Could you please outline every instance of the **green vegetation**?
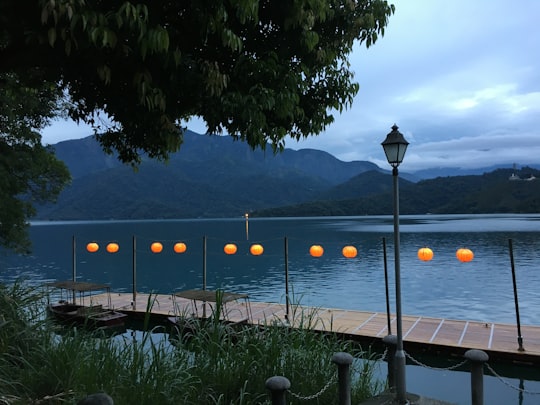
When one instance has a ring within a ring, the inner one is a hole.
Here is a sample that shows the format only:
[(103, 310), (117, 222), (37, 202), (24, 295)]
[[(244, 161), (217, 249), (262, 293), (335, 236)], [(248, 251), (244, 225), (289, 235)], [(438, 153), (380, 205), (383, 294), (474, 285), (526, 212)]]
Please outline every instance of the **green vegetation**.
[[(309, 316), (299, 320), (299, 328), (295, 329), (277, 324), (261, 329), (252, 327), (232, 328), (215, 321), (215, 317), (204, 323), (194, 322), (170, 344), (162, 327), (148, 330), (135, 337), (121, 335), (111, 338), (74, 329), (57, 335), (55, 326), (43, 318), (43, 301), (35, 290), (17, 284), (11, 287), (0, 286), (0, 309), (4, 315), (0, 329), (0, 402), (10, 404), (74, 402), (90, 393), (104, 391), (113, 397), (116, 404), (252, 404), (267, 403), (269, 396), (265, 386), (266, 379), (275, 375), (284, 375), (292, 381), (291, 391), (306, 396), (317, 393), (336, 375), (336, 366), (330, 362), (334, 352), (347, 351), (357, 358), (353, 375), (353, 401), (357, 402), (376, 394), (384, 387), (374, 380), (374, 363), (366, 360), (370, 357), (351, 343), (340, 341), (336, 336), (315, 334), (310, 328), (315, 319)], [(332, 383), (327, 390), (310, 403), (331, 404), (337, 402), (337, 385)]]
[[(64, 163), (56, 159), (52, 150), (43, 146), (38, 131), (47, 125), (52, 117), (60, 114), (61, 105), (59, 101), (60, 97), (58, 89), (45, 83), (24, 85), (15, 74), (4, 74), (0, 69), (0, 245), (18, 252), (26, 252), (30, 247), (27, 219), (35, 214), (34, 203), (54, 202), (64, 186), (69, 182), (70, 176)], [(2, 44), (0, 36), (0, 50)]]
[[(0, 7), (0, 58), (3, 71), (14, 73), (26, 82), (30, 80), (29, 70), (37, 69), (40, 79), (66, 91), (70, 100), (68, 112), (73, 119), (82, 120), (94, 126), (99, 140), (107, 151), (117, 150), (122, 161), (137, 162), (142, 151), (154, 158), (166, 159), (169, 152), (178, 150), (182, 142), (181, 121), (197, 115), (207, 123), (209, 133), (225, 132), (255, 147), (265, 148), (268, 141), (274, 149), (281, 149), (286, 135), (296, 139), (319, 133), (334, 120), (330, 110), (340, 111), (348, 106), (359, 89), (347, 59), (356, 41), (370, 47), (383, 33), (395, 7), (382, 0), (294, 0), (285, 4), (256, 0), (200, 2), (194, 1), (143, 0), (135, 3), (127, 1), (35, 0), (22, 4), (15, 0), (3, 0)], [(97, 120), (95, 113), (104, 115), (108, 120)]]
[[(525, 167), (516, 173), (526, 179), (533, 175), (537, 179), (510, 181), (511, 169), (500, 169), (481, 175), (439, 177), (414, 183), (400, 178), (400, 210), (402, 214), (482, 214), (505, 213), (540, 213), (540, 170)], [(326, 199), (290, 206), (269, 209), (253, 212), (251, 216), (344, 216), (367, 215), (387, 215), (391, 213), (393, 199), (391, 190), (385, 191), (381, 183), (391, 186), (391, 177), (378, 172), (370, 171), (361, 174), (348, 182), (347, 199), (343, 199), (345, 187), (340, 186), (325, 193)], [(371, 188), (365, 186), (368, 181), (372, 182)], [(355, 192), (358, 198), (350, 198)]]
[(124, 1), (44, 0), (3, 0), (0, 4), (0, 178), (0, 246), (21, 251), (29, 247), (25, 224), (32, 215), (36, 200), (53, 201), (68, 179), (64, 168), (41, 144), (40, 130), (53, 118), (68, 118), (91, 125), (104, 151), (118, 156), (120, 161), (137, 165), (143, 155), (164, 161), (183, 144), (183, 123), (193, 117), (204, 119), (211, 134), (224, 132), (254, 148), (270, 145), (274, 152), (283, 150), (286, 136), (298, 139), (321, 133), (334, 119), (332, 113), (348, 108), (359, 88), (347, 58), (357, 42), (371, 47), (383, 33), (395, 7), (384, 0), (296, 0), (285, 3), (254, 0), (205, 2), (157, 0)]

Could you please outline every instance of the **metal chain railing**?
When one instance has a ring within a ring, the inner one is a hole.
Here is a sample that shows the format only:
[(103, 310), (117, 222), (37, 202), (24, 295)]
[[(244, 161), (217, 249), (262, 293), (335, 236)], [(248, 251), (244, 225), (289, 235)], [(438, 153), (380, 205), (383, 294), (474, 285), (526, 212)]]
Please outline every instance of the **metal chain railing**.
[(421, 362), (413, 357), (407, 353), (405, 353), (406, 357), (414, 363), (419, 366), (427, 368), (433, 370), (442, 370), (440, 371), (448, 370), (448, 371), (457, 369), (461, 367), (467, 363), (470, 360), (466, 359), (459, 363), (448, 367), (436, 367), (430, 366)]
[(299, 400), (307, 401), (315, 399), (319, 397), (327, 391), (331, 385), (333, 385), (337, 380), (337, 372), (335, 372), (330, 379), (322, 389), (316, 393), (312, 395), (307, 396), (303, 396), (300, 394), (295, 393), (290, 390), (287, 390), (292, 396)]
[(527, 390), (523, 388), (514, 386), (501, 376), (487, 363), (485, 365), (487, 369), (491, 372), (491, 374), (508, 387), (520, 392), (532, 395), (540, 395), (540, 392), (536, 392)]

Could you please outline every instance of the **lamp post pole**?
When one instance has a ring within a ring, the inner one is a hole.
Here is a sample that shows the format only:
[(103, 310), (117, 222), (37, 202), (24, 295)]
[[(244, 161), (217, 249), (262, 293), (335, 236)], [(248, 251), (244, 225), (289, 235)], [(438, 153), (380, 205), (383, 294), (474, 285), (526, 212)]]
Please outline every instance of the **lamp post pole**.
[(408, 404), (406, 393), (406, 375), (405, 371), (406, 361), (403, 346), (402, 318), (401, 297), (400, 255), (399, 209), (399, 185), (398, 166), (402, 162), (408, 143), (398, 129), (397, 125), (394, 124), (390, 133), (382, 144), (388, 161), (392, 167), (393, 187), (393, 204), (394, 238), (395, 289), (397, 326), (397, 338), (395, 360), (395, 368), (396, 398), (399, 404)]
[(399, 192), (398, 169), (397, 166), (392, 169), (394, 198), (394, 244), (395, 278), (395, 289), (397, 326), (397, 339), (395, 360), (396, 370), (396, 388), (397, 398), (400, 404), (407, 404), (406, 393), (406, 375), (405, 371), (406, 361), (403, 346), (402, 316), (401, 299), (401, 287), (400, 264), (400, 242), (399, 219)]

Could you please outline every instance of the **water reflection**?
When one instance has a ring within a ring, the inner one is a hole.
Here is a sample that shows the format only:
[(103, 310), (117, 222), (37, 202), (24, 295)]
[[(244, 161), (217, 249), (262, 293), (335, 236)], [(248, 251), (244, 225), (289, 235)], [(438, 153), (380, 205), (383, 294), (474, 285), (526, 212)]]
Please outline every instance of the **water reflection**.
[[(0, 280), (10, 282), (23, 277), (37, 285), (46, 280), (72, 278), (72, 237), (77, 238), (76, 267), (78, 279), (110, 284), (115, 291), (132, 292), (133, 236), (136, 242), (137, 291), (166, 293), (203, 286), (203, 237), (207, 240), (206, 275), (209, 288), (223, 287), (229, 290), (249, 293), (252, 300), (285, 302), (285, 269), (284, 238), (287, 237), (290, 290), (301, 303), (314, 306), (386, 312), (385, 282), (381, 238), (387, 238), (387, 248), (391, 307), (394, 301), (392, 216), (375, 217), (250, 219), (249, 242), (246, 238), (244, 218), (217, 220), (207, 220), (38, 223), (30, 226), (34, 252), (32, 256), (0, 255)], [(427, 215), (401, 217), (401, 253), (402, 301), (404, 314), (515, 324), (515, 312), (508, 244), (508, 238), (513, 241), (521, 320), (522, 324), (540, 325), (540, 215)], [(408, 365), (408, 391), (465, 404), (469, 403), (470, 376), (467, 372), (436, 371)], [(487, 404), (537, 404), (539, 396), (523, 394), (494, 377), (486, 377), (485, 399)], [(538, 377), (527, 376), (527, 368), (519, 368), (515, 377), (506, 381), (516, 388), (522, 383), (526, 390), (540, 392)], [(84, 251), (84, 245), (90, 241), (98, 241), (102, 247), (113, 240), (120, 244), (120, 252), (112, 255), (101, 250), (94, 254)], [(459, 246), (473, 249), (476, 258), (470, 263), (459, 263), (454, 254)], [(418, 249), (427, 245), (435, 252), (432, 262), (422, 262), (416, 257)], [(340, 249), (349, 244), (357, 246), (358, 258), (345, 260)], [(262, 243), (266, 252), (258, 258), (248, 254), (250, 243)], [(309, 256), (309, 246), (320, 243), (326, 251), (321, 258)], [(233, 256), (226, 256), (222, 250), (225, 243), (236, 242), (240, 250)], [(161, 241), (165, 248), (163, 254), (155, 255), (149, 249), (150, 242)], [(171, 246), (178, 241), (186, 242), (188, 249), (184, 254), (174, 254)]]

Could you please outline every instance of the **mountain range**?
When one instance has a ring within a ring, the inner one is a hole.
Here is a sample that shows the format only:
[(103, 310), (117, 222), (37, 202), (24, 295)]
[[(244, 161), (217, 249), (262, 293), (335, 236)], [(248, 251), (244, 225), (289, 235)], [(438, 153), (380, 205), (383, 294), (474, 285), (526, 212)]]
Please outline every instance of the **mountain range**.
[[(186, 130), (180, 151), (172, 155), (167, 163), (160, 162), (145, 158), (136, 170), (119, 162), (115, 157), (104, 153), (94, 137), (65, 141), (53, 145), (57, 157), (66, 163), (72, 175), (72, 184), (61, 193), (57, 203), (39, 207), (36, 219), (44, 220), (190, 218), (206, 218), (243, 216), (247, 212), (257, 215), (349, 215), (380, 213), (391, 213), (392, 198), (387, 196), (391, 193), (392, 182), (390, 172), (368, 161), (343, 162), (328, 153), (314, 149), (286, 150), (275, 155), (271, 150), (253, 150), (247, 145), (228, 136), (202, 135)], [(425, 178), (428, 172), (400, 173), (402, 212), (421, 213), (460, 209), (459, 204), (449, 205), (457, 193), (443, 184), (451, 179), (462, 183), (466, 179), (476, 184), (471, 188), (464, 187), (463, 199), (481, 188), (478, 184), (486, 174), (474, 175), (454, 169), (467, 176), (447, 176), (429, 180)], [(509, 182), (508, 177), (514, 173), (512, 169), (496, 169), (493, 176), (502, 184), (528, 183), (528, 190), (540, 189), (540, 182)], [(413, 190), (424, 190), (430, 197), (436, 189), (439, 199), (422, 197), (419, 202), (413, 197), (419, 193)], [(524, 168), (518, 174), (540, 176), (536, 169)], [(411, 190), (410, 202), (408, 197), (407, 190)]]

